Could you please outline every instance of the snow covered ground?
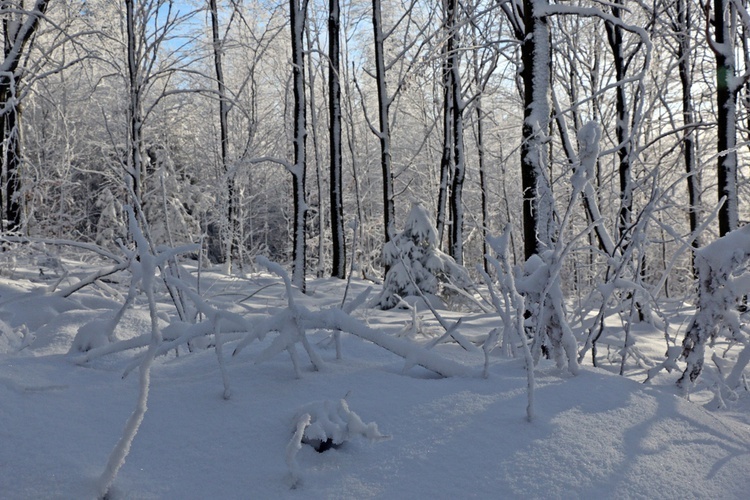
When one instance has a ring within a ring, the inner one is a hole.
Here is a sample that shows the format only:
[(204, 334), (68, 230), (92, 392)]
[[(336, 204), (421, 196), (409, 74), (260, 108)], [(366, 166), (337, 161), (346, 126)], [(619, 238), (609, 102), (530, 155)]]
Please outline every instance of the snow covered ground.
[[(404, 359), (359, 337), (342, 332), (342, 360), (337, 360), (329, 331), (309, 331), (308, 339), (325, 364), (316, 372), (301, 348), (302, 378), (298, 378), (286, 351), (257, 364), (258, 357), (277, 337), (272, 333), (231, 356), (240, 337), (227, 332), (223, 352), (232, 397), (226, 400), (216, 350), (196, 344), (192, 353), (184, 348), (154, 360), (148, 409), (109, 497), (116, 499), (147, 498), (193, 499), (216, 498), (260, 499), (301, 498), (747, 498), (750, 482), (750, 398), (745, 392), (725, 409), (709, 411), (702, 405), (711, 399), (709, 391), (693, 394), (690, 402), (673, 386), (678, 374), (661, 373), (649, 386), (638, 382), (645, 377), (632, 369), (630, 379), (585, 365), (578, 376), (567, 375), (545, 361), (538, 369), (534, 421), (526, 421), (526, 378), (523, 361), (493, 352), (488, 379), (480, 376), (484, 360), (481, 353), (467, 352), (454, 343), (435, 346), (435, 354), (464, 365), (472, 376), (443, 378), (417, 365), (404, 371)], [(68, 353), (80, 326), (113, 314), (122, 301), (128, 283), (88, 287), (66, 299), (48, 293), (56, 271), (43, 266), (44, 276), (21, 260), (0, 270), (0, 497), (4, 499), (96, 498), (97, 484), (138, 397), (138, 369), (122, 379), (123, 372), (145, 348), (104, 355), (81, 364), (81, 353)], [(328, 399), (335, 406), (342, 398), (365, 423), (375, 422), (386, 440), (355, 437), (321, 454), (304, 444), (295, 457), (300, 479), (295, 488), (287, 462), (298, 411), (309, 403)], [(200, 294), (218, 309), (239, 313), (253, 325), (286, 307), (285, 289), (279, 278), (267, 274), (233, 279), (216, 272), (203, 272)], [(309, 282), (308, 296), (294, 295), (299, 304), (314, 312), (340, 303), (345, 283), (327, 278)], [(359, 308), (352, 314), (374, 330), (395, 335), (409, 329), (410, 313)], [(142, 294), (114, 331), (118, 341), (149, 334), (148, 304)], [(499, 321), (486, 314), (469, 314), (460, 325), (462, 335), (480, 339)], [(664, 352), (664, 335), (656, 330), (636, 331), (637, 344), (646, 357)], [(423, 343), (442, 330), (427, 311), (423, 334), (409, 340)], [(62, 262), (72, 276), (86, 272), (82, 263)], [(172, 314), (165, 293), (158, 303), (163, 313)], [(370, 284), (354, 281), (351, 298)], [(457, 319), (461, 315), (444, 311), (446, 318)]]

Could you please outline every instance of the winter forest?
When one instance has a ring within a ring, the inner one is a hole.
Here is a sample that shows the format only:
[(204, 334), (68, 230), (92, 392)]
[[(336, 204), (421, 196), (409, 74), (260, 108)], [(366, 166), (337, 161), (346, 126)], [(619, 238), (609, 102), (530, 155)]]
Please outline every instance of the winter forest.
[[(0, 76), (0, 494), (9, 498), (573, 498), (582, 497), (741, 498), (750, 489), (750, 311), (750, 167), (750, 5), (744, 0), (368, 0), (183, 0), (0, 0), (4, 48)], [(190, 472), (199, 466), (214, 480), (208, 483)]]

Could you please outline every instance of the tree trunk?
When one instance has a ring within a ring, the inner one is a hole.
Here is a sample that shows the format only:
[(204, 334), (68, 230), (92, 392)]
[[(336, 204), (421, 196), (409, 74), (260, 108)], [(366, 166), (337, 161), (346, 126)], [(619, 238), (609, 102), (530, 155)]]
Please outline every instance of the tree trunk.
[[(677, 52), (677, 57), (679, 64), (679, 72), (681, 84), (683, 125), (687, 127), (694, 123), (694, 109), (692, 99), (691, 44), (690, 31), (691, 33), (690, 0), (676, 0), (679, 42)], [(693, 235), (696, 231), (699, 223), (698, 217), (701, 201), (700, 196), (701, 190), (699, 173), (697, 172), (695, 134), (692, 128), (686, 128), (683, 133), (683, 152), (685, 168), (687, 175), (687, 186), (689, 205), (689, 218), (690, 230)], [(694, 265), (694, 254), (691, 253), (691, 267), (694, 278), (698, 278)], [(696, 237), (692, 244), (694, 248), (700, 247), (700, 238)]]
[(19, 12), (23, 6), (15, 6), (8, 2), (2, 3), (3, 49), (3, 61), (0, 65), (0, 130), (2, 142), (0, 146), (0, 159), (2, 163), (0, 179), (5, 171), (6, 197), (3, 201), (0, 188), (0, 231), (3, 230), (3, 219), (8, 219), (8, 230), (18, 230), (21, 225), (22, 204), (19, 198), (21, 189), (22, 146), (21, 139), (21, 112), (19, 90), (21, 79), (17, 71), (20, 63), (25, 54), (26, 47), (36, 30), (40, 19), (44, 16), (49, 0), (36, 0), (33, 7), (28, 14)]
[(482, 252), (483, 268), (489, 275), (490, 269), (487, 257), (488, 251), (487, 240), (490, 215), (488, 203), (489, 183), (487, 177), (485, 162), (484, 137), (483, 136), (484, 121), (483, 110), (481, 104), (481, 96), (476, 101), (477, 129), (477, 149), (479, 168), (481, 198), (482, 220)]
[(546, 132), (547, 128), (546, 123), (550, 116), (548, 99), (550, 54), (549, 49), (549, 29), (546, 18), (534, 12), (534, 5), (547, 6), (547, 1), (524, 0), (524, 26), (526, 34), (521, 43), (522, 70), (521, 77), (524, 87), (524, 120), (522, 129), (521, 166), (522, 172), (524, 253), (527, 260), (532, 256), (540, 253), (543, 246), (550, 243), (549, 225), (552, 217), (550, 195), (544, 171)]
[(142, 111), (141, 92), (136, 34), (134, 4), (134, 0), (125, 0), (126, 12), (128, 74), (129, 107), (127, 112), (129, 124), (128, 153), (126, 172), (130, 179), (131, 197), (131, 203), (136, 213), (140, 213), (142, 197), (143, 170), (142, 139), (141, 135), (142, 129)]
[(719, 212), (719, 235), (723, 236), (738, 227), (737, 161), (736, 144), (736, 103), (738, 86), (733, 80), (735, 76), (735, 59), (733, 51), (730, 28), (732, 21), (726, 18), (727, 14), (731, 17), (735, 15), (734, 6), (726, 0), (714, 0), (715, 22), (715, 43), (711, 44), (716, 58), (718, 125), (718, 142), (717, 147), (718, 157), (717, 174), (719, 199), (727, 197)]
[[(454, 149), (453, 132), (453, 119), (452, 76), (452, 60), (450, 56), (453, 50), (453, 36), (449, 34), (444, 52), (443, 73), (443, 141), (440, 168), (440, 178), (436, 224), (438, 236), (439, 248), (442, 248), (445, 228), (447, 223), (447, 216), (446, 211), (449, 185), (451, 184), (451, 175), (453, 168), (453, 153)], [(446, 30), (450, 29), (446, 20)], [(443, 8), (448, 9), (447, 5)]]
[[(311, 90), (309, 96), (310, 120), (310, 133), (312, 141), (316, 179), (317, 195), (318, 202), (317, 211), (318, 247), (317, 251), (318, 257), (317, 268), (315, 273), (317, 278), (322, 278), (325, 274), (326, 257), (325, 256), (325, 232), (326, 228), (324, 204), (324, 189), (321, 171), (322, 167), (320, 150), (318, 138), (318, 133), (319, 127), (317, 106), (315, 96), (316, 70), (313, 57), (307, 59), (308, 80), (307, 84)], [(308, 47), (313, 47), (317, 41), (319, 47), (319, 38), (313, 38), (311, 27), (309, 23), (306, 23), (305, 28)]]
[(222, 59), (223, 45), (220, 35), (217, 0), (209, 0), (209, 7), (211, 16), (212, 38), (215, 74), (218, 88), (219, 102), (220, 152), (221, 171), (225, 177), (226, 189), (226, 208), (224, 226), (225, 261), (229, 272), (231, 272), (233, 262), (237, 262), (241, 265), (241, 260), (238, 225), (239, 221), (236, 212), (236, 200), (235, 177), (234, 173), (230, 171), (228, 157), (229, 142), (228, 133), (228, 116), (229, 108), (227, 99)]
[(5, 113), (0, 116), (0, 127), (2, 127), (2, 165), (6, 181), (5, 189), (6, 195), (4, 210), (4, 217), (0, 216), (0, 230), (3, 217), (8, 221), (7, 231), (18, 231), (21, 227), (22, 220), (21, 199), (21, 172), (22, 168), (21, 129), (21, 108), (16, 96), (18, 79), (13, 78), (15, 83), (0, 89), (0, 105), (6, 107)]
[(455, 164), (452, 179), (450, 199), (451, 213), (451, 225), (449, 253), (459, 265), (463, 265), (463, 201), (462, 197), (465, 174), (465, 156), (463, 130), (464, 126), (463, 119), (463, 111), (464, 105), (461, 93), (460, 68), (460, 58), (458, 49), (457, 16), (458, 0), (448, 0), (449, 15), (450, 37), (453, 41), (452, 50), (448, 55), (451, 61), (450, 72), (452, 97), (454, 153)]
[(293, 76), (294, 111), (293, 115), (294, 129), (293, 143), (294, 147), (294, 162), (290, 169), (292, 174), (294, 205), (293, 234), (293, 260), (292, 283), (304, 292), (305, 286), (306, 217), (307, 207), (305, 193), (306, 149), (305, 145), (306, 131), (306, 111), (303, 40), (308, 0), (290, 0), (290, 16), (292, 32), (291, 37)]
[[(377, 92), (378, 96), (379, 134), (381, 167), (383, 184), (384, 238), (385, 244), (391, 240), (391, 235), (395, 233), (395, 210), (393, 186), (393, 177), (391, 167), (391, 153), (389, 119), (390, 99), (387, 92), (386, 83), (386, 71), (384, 57), (384, 36), (382, 26), (381, 4), (380, 0), (373, 0), (373, 26)], [(385, 265), (386, 274), (389, 268)]]
[(329, 62), (329, 108), (330, 118), (329, 122), (330, 170), (330, 200), (332, 247), (332, 276), (342, 279), (346, 277), (346, 253), (343, 208), (342, 158), (341, 99), (341, 91), (339, 78), (340, 68), (340, 11), (339, 0), (329, 0), (328, 34), (329, 42), (328, 58)]
[[(618, 145), (619, 168), (620, 206), (617, 224), (617, 236), (623, 246), (626, 246), (626, 236), (632, 222), (633, 194), (631, 163), (631, 150), (632, 146), (629, 128), (630, 117), (624, 81), (626, 69), (626, 63), (624, 53), (623, 29), (619, 26), (607, 23), (606, 28), (610, 47), (612, 51), (616, 77), (618, 84), (616, 88), (616, 134)], [(620, 19), (622, 0), (615, 0), (612, 9), (613, 16)]]

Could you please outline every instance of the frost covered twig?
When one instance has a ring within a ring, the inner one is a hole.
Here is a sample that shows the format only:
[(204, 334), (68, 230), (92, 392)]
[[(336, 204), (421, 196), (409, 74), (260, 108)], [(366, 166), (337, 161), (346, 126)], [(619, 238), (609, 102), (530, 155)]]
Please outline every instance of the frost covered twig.
[(298, 485), (300, 481), (300, 468), (296, 458), (297, 453), (301, 448), (305, 430), (309, 426), (311, 421), (311, 416), (306, 413), (297, 418), (295, 431), (286, 448), (286, 454), (285, 459), (291, 475), (292, 489), (295, 489)]
[[(514, 340), (520, 343), (522, 349), (527, 377), (527, 420), (531, 421), (534, 416), (534, 402), (535, 386), (534, 363), (525, 333), (524, 318), (526, 311), (525, 298), (517, 289), (512, 270), (507, 258), (509, 237), (511, 229), (509, 224), (501, 236), (496, 238), (487, 237), (487, 242), (496, 254), (497, 258), (487, 255), (488, 262), (495, 268), (498, 277), (500, 289), (504, 297), (504, 304), (501, 303), (488, 274), (480, 269), (482, 273), (490, 291), (492, 302), (496, 310), (501, 317), (504, 326), (503, 337), (503, 343), (513, 346)], [(485, 356), (489, 355), (489, 350), (494, 346), (490, 343), (485, 348)], [(491, 334), (486, 341), (491, 343), (495, 338)], [(485, 358), (485, 374), (487, 371), (488, 359)], [(510, 338), (510, 331), (515, 333), (515, 339)]]

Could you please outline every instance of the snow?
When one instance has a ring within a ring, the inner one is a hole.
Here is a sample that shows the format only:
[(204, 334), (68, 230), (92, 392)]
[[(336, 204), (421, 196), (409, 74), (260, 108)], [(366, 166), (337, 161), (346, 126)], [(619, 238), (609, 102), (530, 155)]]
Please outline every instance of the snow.
[[(151, 364), (148, 409), (110, 492), (110, 498), (662, 498), (745, 498), (750, 488), (750, 397), (744, 392), (724, 410), (709, 411), (699, 404), (710, 397), (693, 392), (690, 402), (673, 385), (678, 374), (661, 373), (647, 385), (584, 365), (574, 378), (544, 359), (536, 369), (534, 421), (525, 420), (527, 375), (522, 360), (490, 352), (487, 379), (481, 376), (484, 354), (466, 351), (454, 343), (441, 343), (426, 351), (395, 335), (412, 319), (410, 311), (357, 308), (351, 318), (339, 309), (346, 284), (338, 279), (309, 280), (306, 296), (295, 293), (294, 299), (306, 337), (325, 363), (320, 371), (302, 362), (302, 378), (296, 378), (285, 353), (254, 363), (279, 335), (271, 333), (246, 345), (236, 356), (225, 356), (224, 367), (232, 385), (231, 399), (225, 399), (221, 371), (214, 348), (173, 351), (155, 358)], [(92, 285), (65, 299), (49, 294), (32, 268), (19, 263), (12, 278), (0, 269), (0, 495), (10, 499), (96, 498), (99, 478), (139, 395), (137, 376), (120, 377), (125, 369), (145, 354), (145, 346), (91, 358), (85, 365), (69, 350), (79, 329), (116, 313), (118, 304)], [(243, 279), (225, 276), (215, 270), (202, 270), (203, 300), (228, 321), (231, 312), (253, 326), (288, 309), (285, 287), (275, 275), (259, 274)], [(319, 453), (302, 441), (307, 416), (344, 421), (366, 437), (391, 436), (387, 441), (350, 436), (341, 446)], [(404, 371), (404, 359), (373, 343), (382, 339), (434, 357), (463, 370), (462, 376), (443, 377), (416, 365)], [(113, 333), (118, 341), (151, 336), (149, 304), (141, 294)], [(441, 312), (450, 322), (465, 318), (457, 328), (466, 339), (480, 338), (501, 325), (496, 315)], [(646, 354), (664, 350), (663, 331), (634, 331)], [(241, 339), (221, 321), (225, 353), (231, 353)], [(168, 297), (157, 280), (154, 285), (159, 312), (170, 314)], [(342, 359), (336, 360), (329, 327), (341, 328)], [(88, 275), (94, 270), (66, 260), (71, 275)], [(351, 293), (358, 295), (372, 284), (352, 279)], [(437, 322), (426, 312), (422, 320), (440, 332)], [(315, 321), (326, 328), (306, 328)]]

